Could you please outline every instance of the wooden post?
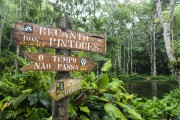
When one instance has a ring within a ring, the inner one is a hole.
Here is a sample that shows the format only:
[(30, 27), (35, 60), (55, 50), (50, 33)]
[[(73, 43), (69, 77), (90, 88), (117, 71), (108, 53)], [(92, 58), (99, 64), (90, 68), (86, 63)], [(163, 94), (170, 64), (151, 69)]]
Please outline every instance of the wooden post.
[[(56, 99), (53, 103), (52, 112), (52, 116), (53, 120), (68, 120), (68, 110), (69, 98), (68, 96), (64, 98), (56, 101)], [(56, 74), (56, 76), (55, 80), (58, 80), (64, 78), (68, 78), (70, 76), (69, 72), (59, 72), (59, 70)], [(70, 54), (70, 51), (66, 50), (57, 50), (56, 49), (57, 53), (62, 52), (62, 54)]]
[[(52, 119), (55, 120), (68, 120), (68, 110), (69, 98), (68, 96), (64, 98), (59, 100), (55, 100), (53, 103), (52, 112)], [(68, 72), (57, 71), (55, 79), (56, 81), (61, 79), (70, 77), (70, 73)], [(67, 55), (67, 56), (71, 56), (71, 51), (69, 50), (56, 49), (56, 54)], [(67, 19), (66, 22), (66, 29), (72, 29), (72, 25)]]

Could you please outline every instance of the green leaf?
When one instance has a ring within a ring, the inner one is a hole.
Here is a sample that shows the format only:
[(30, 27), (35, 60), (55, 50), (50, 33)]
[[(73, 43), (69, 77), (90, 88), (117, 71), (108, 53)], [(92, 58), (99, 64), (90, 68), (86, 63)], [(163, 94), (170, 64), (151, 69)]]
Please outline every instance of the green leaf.
[(117, 119), (109, 115), (105, 115), (102, 119), (103, 120), (117, 120)]
[(16, 98), (13, 102), (14, 109), (15, 108), (17, 108), (20, 103), (30, 94), (32, 94), (30, 93), (34, 90), (30, 89), (29, 89), (22, 91), (22, 94)]
[(1, 108), (3, 103), (6, 101), (8, 101), (12, 99), (12, 97), (8, 97), (4, 98), (4, 99), (0, 101), (0, 108)]
[(107, 72), (109, 71), (112, 66), (111, 60), (108, 60), (103, 66), (101, 69), (102, 71)]
[(101, 111), (92, 110), (90, 116), (90, 120), (101, 120), (100, 117), (101, 117), (100, 114), (102, 114)]
[(98, 84), (97, 85), (99, 89), (103, 89), (107, 87), (109, 83), (109, 78), (107, 74), (101, 74), (99, 79), (98, 80)]
[(141, 115), (137, 113), (137, 112), (126, 105), (122, 103), (118, 102), (116, 102), (118, 105), (126, 109), (128, 109), (126, 110), (130, 113), (129, 114), (133, 115), (135, 119), (139, 120), (143, 120), (141, 117)]
[(114, 80), (108, 84), (108, 87), (114, 91), (115, 91), (119, 90), (121, 85), (122, 85), (122, 81), (118, 80)]
[(22, 77), (26, 77), (28, 75), (24, 74), (16, 73), (18, 74), (15, 74), (11, 77), (14, 79), (16, 79)]
[(52, 116), (48, 118), (44, 118), (41, 120), (52, 120)]
[(72, 104), (69, 104), (68, 106), (68, 110), (70, 117), (74, 117), (77, 116), (76, 112), (73, 107)]
[(80, 120), (90, 120), (90, 119), (83, 115), (81, 115), (80, 118)]
[(97, 100), (105, 102), (109, 102), (108, 99), (104, 98), (105, 97), (101, 97)]
[(31, 106), (37, 103), (38, 101), (38, 93), (34, 93), (29, 95), (28, 94), (28, 99), (30, 102), (30, 106)]
[(39, 116), (37, 112), (37, 109), (33, 108), (33, 109), (28, 116), (28, 120), (38, 120), (39, 118)]
[(104, 105), (104, 108), (108, 115), (114, 118), (124, 120), (128, 120), (126, 118), (119, 109), (112, 104), (110, 103), (108, 103)]
[(47, 108), (49, 108), (50, 104), (51, 104), (50, 101), (50, 100), (47, 93), (45, 92), (40, 92), (39, 95), (39, 100), (42, 104), (43, 105)]
[(108, 101), (111, 102), (116, 102), (117, 100), (116, 95), (108, 93), (103, 93), (103, 94)]
[(94, 95), (91, 95), (87, 97), (87, 99), (92, 101), (96, 101), (99, 97)]
[(95, 80), (96, 76), (94, 72), (91, 72), (90, 75), (91, 80)]
[[(16, 116), (24, 112), (23, 111), (22, 109), (17, 109), (19, 110), (14, 111), (16, 110), (11, 111), (13, 110), (8, 110), (7, 114), (6, 114), (5, 118), (9, 120), (11, 119), (12, 120), (13, 119), (14, 120)], [(1, 119), (1, 115), (0, 117)]]
[(80, 111), (87, 113), (89, 115), (90, 115), (90, 111), (88, 107), (86, 106), (84, 107), (80, 107)]
[(48, 113), (47, 109), (41, 108), (33, 108), (32, 110), (28, 115), (28, 120), (40, 120), (40, 119), (49, 117), (49, 113)]
[(120, 80), (116, 78), (112, 78), (113, 81), (120, 81)]

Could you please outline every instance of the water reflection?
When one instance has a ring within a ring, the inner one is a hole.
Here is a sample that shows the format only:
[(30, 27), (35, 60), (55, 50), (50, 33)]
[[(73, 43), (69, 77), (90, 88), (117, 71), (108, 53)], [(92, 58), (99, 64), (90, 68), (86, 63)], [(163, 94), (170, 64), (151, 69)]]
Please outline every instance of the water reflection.
[(178, 84), (165, 81), (157, 81), (145, 80), (143, 81), (129, 81), (125, 82), (125, 89), (126, 89), (128, 93), (137, 94), (139, 98), (140, 97), (151, 98), (154, 96), (158, 97), (159, 98), (163, 98), (163, 97), (165, 94), (170, 92), (170, 90), (172, 90), (178, 87)]

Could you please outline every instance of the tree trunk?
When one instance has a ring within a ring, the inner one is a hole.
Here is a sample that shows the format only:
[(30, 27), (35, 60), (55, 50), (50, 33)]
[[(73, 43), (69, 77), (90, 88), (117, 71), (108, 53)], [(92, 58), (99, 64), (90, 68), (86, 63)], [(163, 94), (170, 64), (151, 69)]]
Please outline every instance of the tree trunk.
[(172, 26), (174, 22), (174, 0), (170, 0), (170, 26)]
[(150, 74), (153, 75), (153, 35), (152, 34), (153, 30), (148, 30), (150, 31), (146, 31), (144, 35), (144, 39), (148, 40), (147, 41), (147, 52), (149, 56), (150, 62), (150, 71), (151, 69)]
[(117, 59), (115, 59), (114, 62), (113, 73), (116, 74), (117, 72)]
[(130, 38), (128, 38), (127, 45), (127, 61), (126, 65), (127, 75), (129, 73), (129, 69), (130, 57)]
[(133, 31), (131, 29), (130, 32), (131, 37), (130, 42), (130, 74), (134, 73), (133, 72), (133, 58), (132, 55), (133, 57), (132, 53), (133, 55), (132, 49), (133, 45), (132, 47), (133, 38), (134, 39), (133, 35)]
[(126, 42), (124, 40), (124, 44), (123, 55), (123, 72), (125, 75), (126, 71), (126, 48), (125, 50), (126, 46)]
[(152, 75), (155, 76), (157, 75), (156, 66), (156, 26), (157, 25), (153, 24), (153, 45), (152, 50), (153, 48), (152, 52), (153, 50), (153, 58), (152, 56), (153, 61), (153, 65), (151, 66), (153, 66)]
[(150, 35), (149, 45), (150, 47), (149, 53), (150, 57), (151, 69), (151, 75), (153, 75), (153, 39), (151, 33)]
[(175, 56), (172, 49), (170, 35), (170, 27), (169, 23), (166, 22), (162, 14), (161, 4), (160, 0), (156, 0), (156, 10), (158, 14), (158, 16), (163, 27), (163, 34), (165, 45), (166, 50), (169, 61), (172, 62), (175, 60)]
[[(16, 54), (15, 67), (15, 73), (19, 72), (18, 71), (18, 61), (20, 49), (20, 48), (19, 44), (16, 48)], [(24, 0), (20, 0), (20, 14), (19, 15), (21, 21), (23, 18), (23, 4)]]
[(118, 68), (121, 72), (122, 68), (122, 59), (121, 46), (119, 42), (119, 44), (118, 47), (119, 45), (118, 52)]

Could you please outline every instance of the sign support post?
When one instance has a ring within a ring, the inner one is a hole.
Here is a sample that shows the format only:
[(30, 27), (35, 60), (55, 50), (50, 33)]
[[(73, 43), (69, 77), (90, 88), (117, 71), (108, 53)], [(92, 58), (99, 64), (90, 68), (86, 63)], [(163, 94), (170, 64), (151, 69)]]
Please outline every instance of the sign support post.
[[(68, 110), (69, 98), (68, 96), (62, 99), (53, 101), (52, 112), (52, 119), (55, 120), (68, 120)], [(55, 80), (59, 80), (63, 78), (69, 78), (70, 76), (69, 72), (57, 71), (56, 75)], [(64, 55), (70, 55), (71, 53), (72, 52), (68, 50), (64, 50), (56, 49), (56, 54), (60, 53)]]
[[(69, 96), (65, 97), (64, 98), (59, 100), (55, 100), (53, 101), (52, 112), (52, 120), (68, 120), (69, 115), (68, 114), (68, 108), (69, 100)], [(57, 71), (56, 74), (55, 79), (56, 81), (61, 79), (64, 78), (69, 78), (70, 76), (70, 72), (61, 71)], [(69, 50), (56, 49), (56, 54), (60, 54), (64, 55), (71, 56), (71, 51)], [(68, 26), (66, 23), (66, 28), (68, 28), (72, 29), (72, 26)]]

